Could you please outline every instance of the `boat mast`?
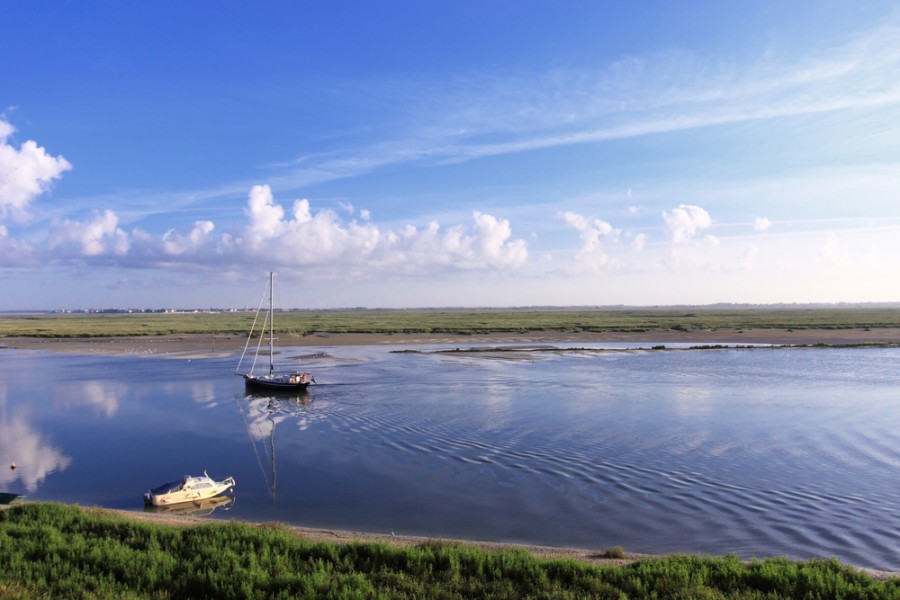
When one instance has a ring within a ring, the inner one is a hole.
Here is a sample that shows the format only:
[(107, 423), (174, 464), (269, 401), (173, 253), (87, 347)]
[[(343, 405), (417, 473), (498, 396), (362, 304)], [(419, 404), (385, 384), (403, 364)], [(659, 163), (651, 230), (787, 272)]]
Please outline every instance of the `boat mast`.
[(270, 376), (274, 375), (274, 272), (270, 272), (270, 280), (269, 284), (270, 288), (269, 318), (270, 326), (269, 346), (270, 364)]

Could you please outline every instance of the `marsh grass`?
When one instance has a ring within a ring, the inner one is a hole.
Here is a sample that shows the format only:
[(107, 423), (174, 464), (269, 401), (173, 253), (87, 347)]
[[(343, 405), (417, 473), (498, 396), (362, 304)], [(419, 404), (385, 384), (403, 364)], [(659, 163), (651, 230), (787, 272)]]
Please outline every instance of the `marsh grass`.
[(719, 558), (682, 556), (639, 561), (620, 568), (597, 566), (566, 559), (541, 560), (521, 549), (490, 551), (461, 544), (427, 542), (414, 547), (398, 548), (381, 543), (312, 543), (282, 526), (253, 526), (234, 522), (182, 527), (128, 520), (108, 513), (55, 504), (34, 503), (0, 510), (0, 599), (37, 598), (463, 598), (780, 598), (820, 598), (875, 599), (900, 597), (900, 580), (877, 581), (834, 560), (790, 561), (782, 558), (744, 563), (732, 556)]
[[(306, 334), (319, 333), (370, 333), (383, 334), (402, 333), (475, 335), (493, 333), (558, 332), (570, 333), (639, 332), (663, 329), (685, 332), (703, 330), (732, 329), (781, 329), (785, 330), (820, 329), (828, 330), (893, 328), (900, 327), (900, 307), (754, 308), (708, 308), (687, 310), (671, 308), (573, 309), (385, 310), (281, 311), (275, 319), (278, 333)], [(251, 312), (204, 313), (9, 314), (0, 316), (0, 337), (120, 337), (189, 334), (227, 335), (246, 335), (254, 319)]]

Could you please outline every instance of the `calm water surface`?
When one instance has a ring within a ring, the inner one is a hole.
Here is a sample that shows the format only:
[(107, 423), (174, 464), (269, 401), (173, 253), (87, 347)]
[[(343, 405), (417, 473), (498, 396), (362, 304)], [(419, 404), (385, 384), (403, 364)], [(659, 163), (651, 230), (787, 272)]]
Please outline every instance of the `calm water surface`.
[(57, 355), (48, 352), (0, 351), (0, 490), (27, 493), (31, 498), (142, 511), (142, 492), (186, 473), (236, 477), (235, 501), (211, 510), (210, 518), (282, 521), (305, 526), (595, 548), (617, 545), (636, 552), (692, 552), (754, 556), (833, 556), (857, 565), (900, 571), (900, 349), (768, 349), (667, 352), (542, 352), (525, 355), (435, 354), (431, 346), (351, 346), (285, 349), (281, 361), (316, 352), (302, 362), (320, 382), (301, 397), (246, 396), (232, 357), (197, 359)]

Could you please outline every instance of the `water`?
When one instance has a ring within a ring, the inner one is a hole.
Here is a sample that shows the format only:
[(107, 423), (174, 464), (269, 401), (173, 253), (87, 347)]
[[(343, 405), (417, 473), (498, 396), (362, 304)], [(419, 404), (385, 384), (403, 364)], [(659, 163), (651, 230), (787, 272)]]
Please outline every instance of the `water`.
[(616, 544), (635, 552), (735, 553), (741, 556), (835, 557), (855, 565), (900, 571), (900, 349), (768, 349), (667, 352), (567, 352), (435, 354), (432, 347), (360, 346), (285, 349), (282, 360), (313, 352), (324, 355), (303, 361), (320, 383), (297, 397), (245, 396), (241, 379), (232, 375), (236, 358), (182, 359), (63, 355), (5, 350), (0, 357), (0, 490), (27, 493), (30, 498), (142, 511), (141, 495), (148, 488), (188, 473), (236, 477), (235, 502), (207, 509), (211, 518), (281, 521), (304, 526), (603, 549)]

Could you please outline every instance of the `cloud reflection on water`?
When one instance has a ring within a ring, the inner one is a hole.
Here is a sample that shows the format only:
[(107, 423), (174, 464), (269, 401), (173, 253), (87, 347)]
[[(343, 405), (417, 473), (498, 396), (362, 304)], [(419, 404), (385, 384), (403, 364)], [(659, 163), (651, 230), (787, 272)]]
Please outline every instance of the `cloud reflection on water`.
[(49, 475), (57, 471), (64, 471), (71, 463), (73, 459), (45, 441), (28, 421), (24, 409), (11, 414), (7, 406), (7, 387), (0, 385), (0, 448), (0, 457), (15, 464), (17, 468), (0, 468), (0, 484), (5, 490), (10, 488), (19, 481), (28, 493), (34, 493), (42, 481)]
[(126, 395), (127, 389), (126, 384), (99, 380), (89, 380), (74, 382), (66, 382), (64, 389), (60, 389), (60, 393), (54, 393), (54, 405), (68, 409), (84, 406), (94, 408), (107, 417), (113, 417), (118, 412), (120, 399)]

